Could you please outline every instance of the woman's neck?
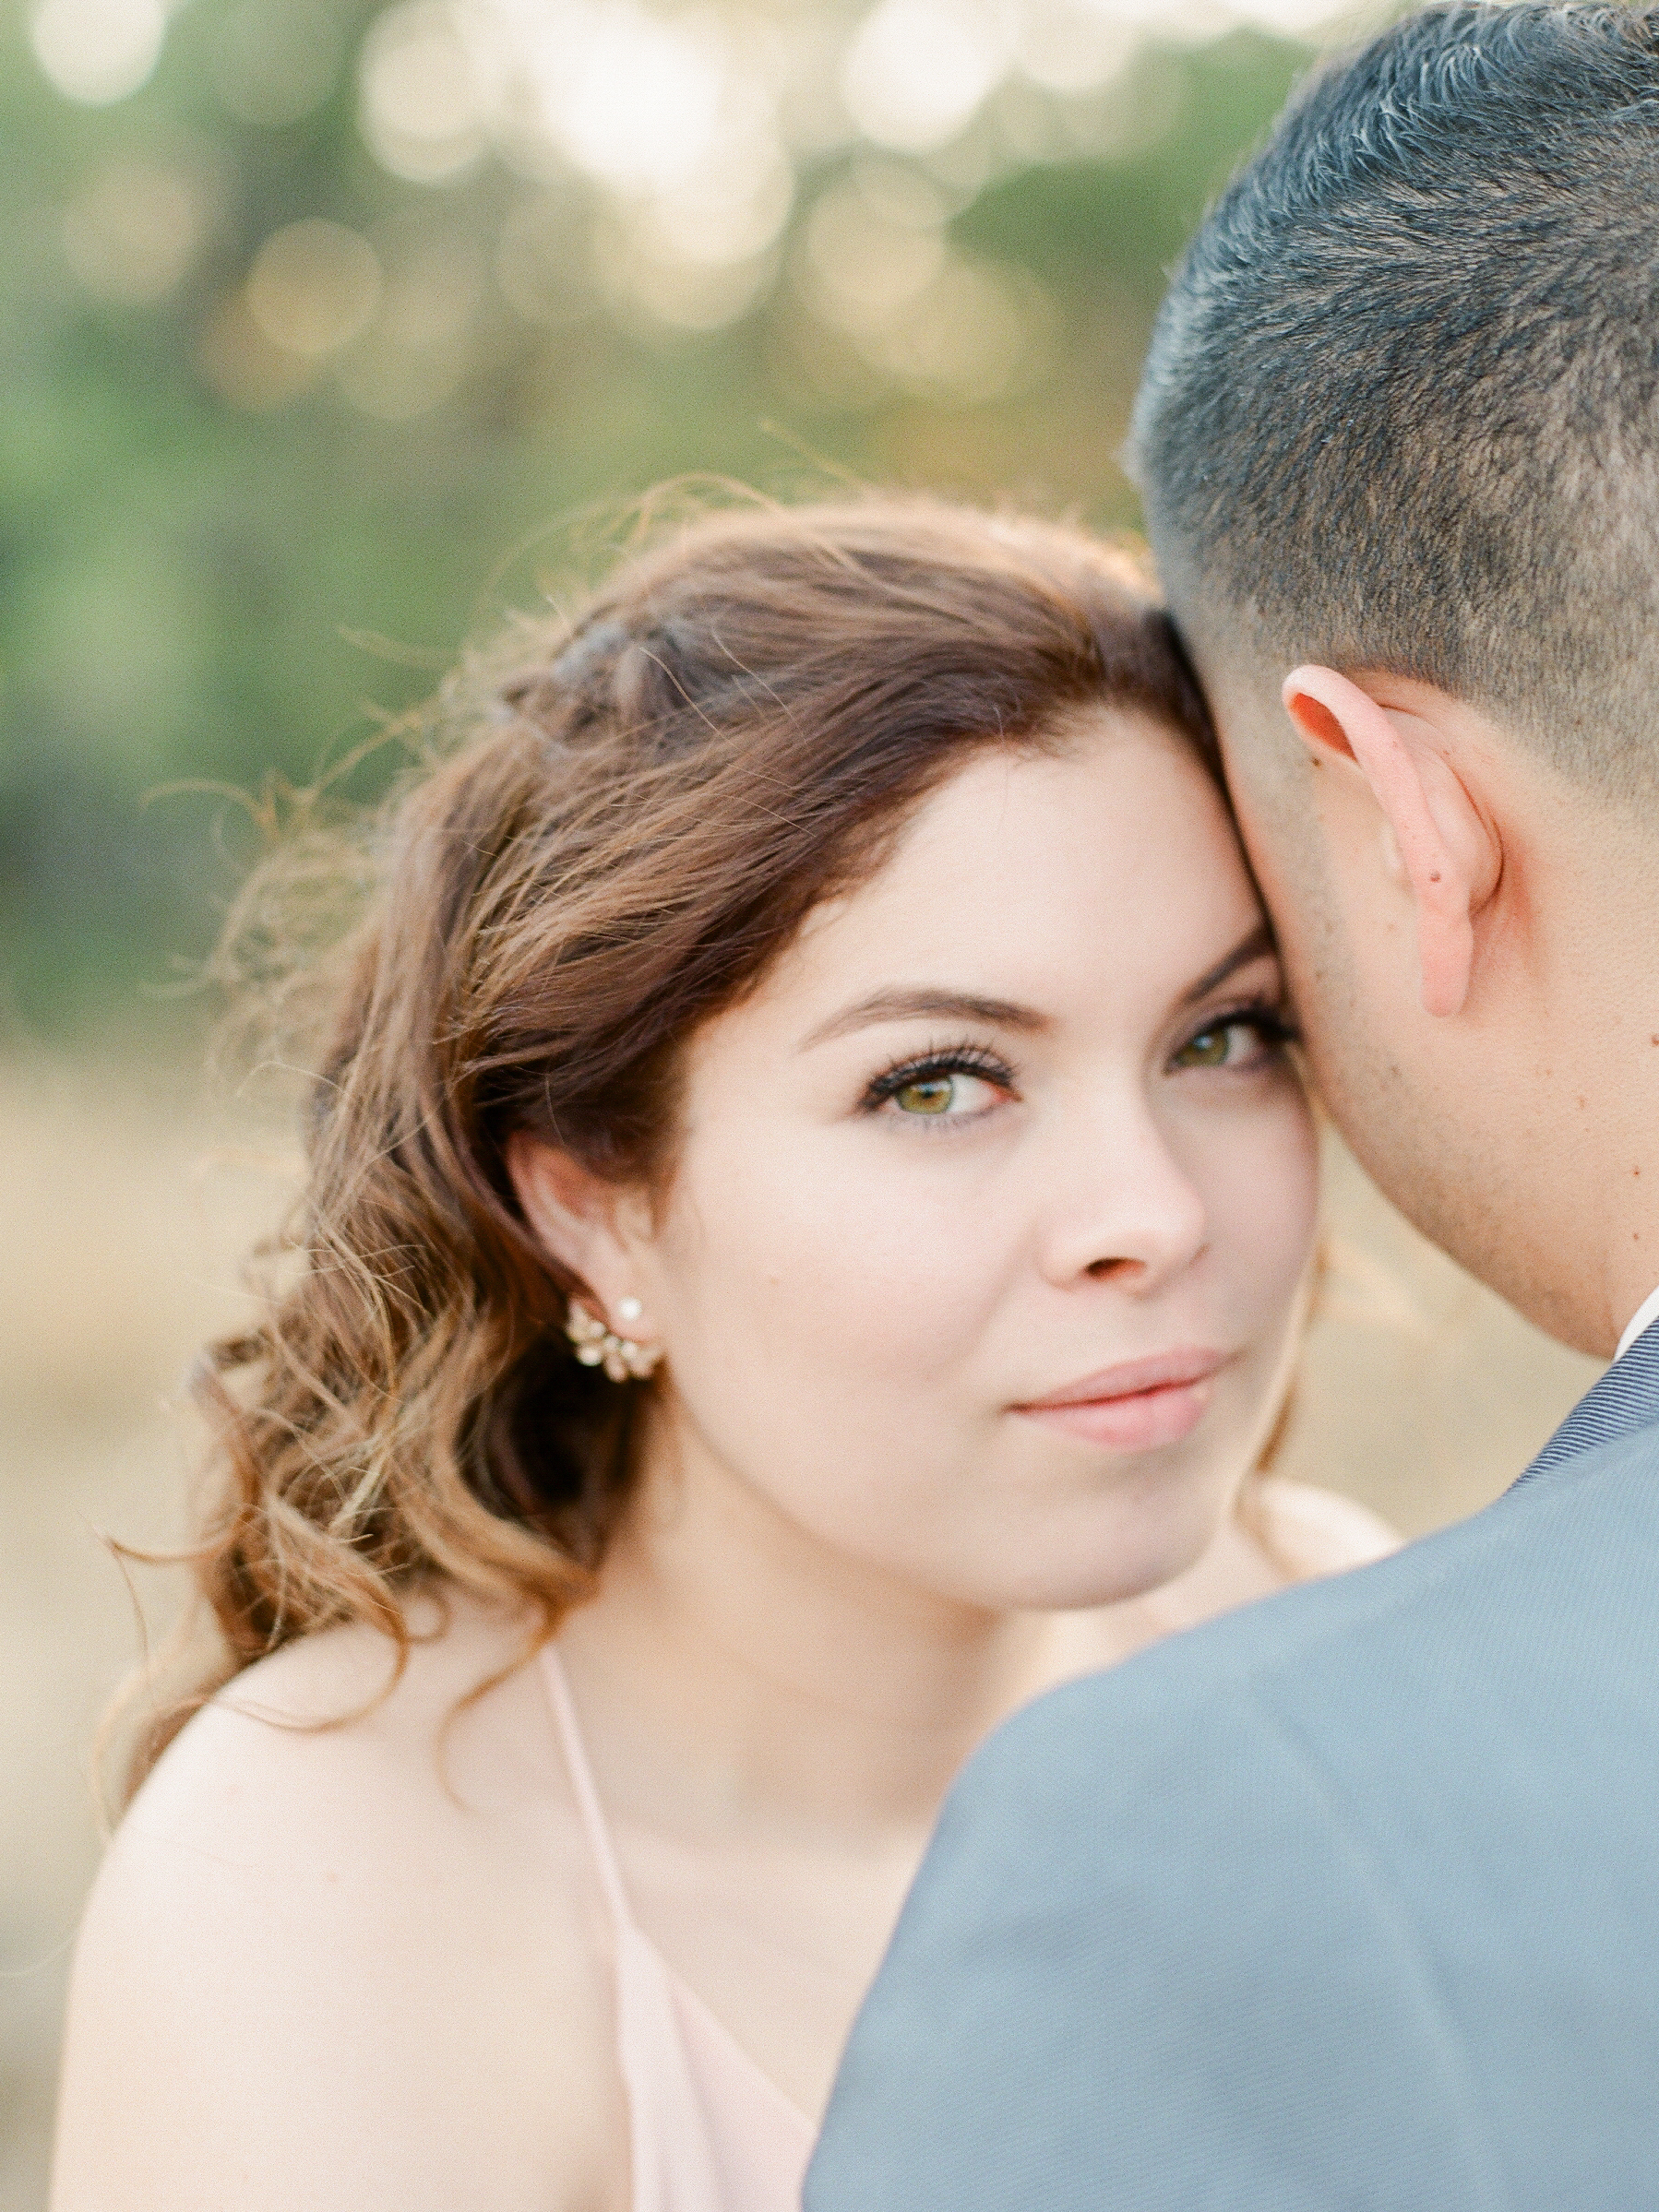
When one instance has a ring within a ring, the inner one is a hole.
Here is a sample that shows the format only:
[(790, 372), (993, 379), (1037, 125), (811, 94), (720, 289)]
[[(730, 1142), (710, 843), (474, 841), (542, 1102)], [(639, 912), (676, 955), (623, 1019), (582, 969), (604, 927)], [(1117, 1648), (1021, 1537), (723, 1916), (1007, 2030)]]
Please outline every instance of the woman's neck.
[(573, 1618), (565, 1635), (585, 1716), (603, 1741), (602, 1763), (641, 1816), (655, 1812), (676, 1826), (764, 1822), (820, 1832), (857, 1827), (873, 1836), (925, 1827), (965, 1757), (1001, 1718), (1053, 1679), (1054, 1617), (989, 1611), (940, 1597), (818, 1539), (695, 1447), (649, 1459), (634, 1505), (611, 1551), (598, 1597)]
[[(1229, 1511), (1201, 1557), (1173, 1581), (1142, 1596), (1081, 1612), (997, 1611), (949, 1600), (895, 1571), (819, 1539), (698, 1445), (658, 1432), (593, 1601), (574, 1615), (563, 1635), (607, 1802), (662, 1829), (714, 1841), (739, 1827), (750, 1837), (917, 1849), (963, 1761), (999, 1722), (1044, 1689), (1120, 1659), (1160, 1636), (1282, 1587), (1299, 1572), (1278, 1557), (1252, 1516)], [(1299, 1571), (1321, 1572), (1348, 1560), (1329, 1560)]]

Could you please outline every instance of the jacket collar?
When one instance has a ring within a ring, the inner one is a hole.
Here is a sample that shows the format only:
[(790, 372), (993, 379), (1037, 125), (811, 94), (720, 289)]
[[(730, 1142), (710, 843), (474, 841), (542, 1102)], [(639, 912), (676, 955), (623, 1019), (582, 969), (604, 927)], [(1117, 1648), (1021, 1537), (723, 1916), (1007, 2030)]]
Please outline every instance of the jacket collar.
[(1614, 1443), (1646, 1427), (1659, 1424), (1659, 1323), (1657, 1319), (1621, 1354), (1573, 1409), (1511, 1489), (1520, 1487), (1572, 1458)]

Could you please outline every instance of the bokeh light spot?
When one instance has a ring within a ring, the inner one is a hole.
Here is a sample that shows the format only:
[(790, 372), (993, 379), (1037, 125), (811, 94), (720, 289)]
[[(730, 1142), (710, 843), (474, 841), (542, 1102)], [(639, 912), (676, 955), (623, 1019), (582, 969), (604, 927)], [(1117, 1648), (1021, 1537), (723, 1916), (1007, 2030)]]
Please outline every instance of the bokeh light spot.
[(852, 332), (872, 332), (887, 327), (934, 281), (945, 265), (946, 246), (937, 224), (897, 221), (850, 180), (827, 190), (813, 206), (805, 234), (805, 264), (810, 302), (827, 321)]
[(537, 54), (537, 77), (547, 122), (572, 163), (594, 178), (621, 188), (668, 190), (690, 174), (710, 151), (720, 127), (726, 75), (719, 42), (699, 23), (669, 21), (625, 0), (607, 0), (607, 5), (560, 20)]
[(842, 65), (841, 89), (849, 113), (863, 133), (875, 143), (904, 150), (924, 151), (944, 146), (964, 128), (1007, 72), (1011, 57), (1007, 11), (974, 0), (880, 0), (855, 33)]
[(1047, 91), (1068, 95), (1090, 91), (1105, 83), (1122, 68), (1134, 50), (1134, 29), (1121, 10), (1085, 0), (1029, 0), (1020, 11), (1014, 43), (1015, 59), (1025, 78)]
[(301, 358), (315, 359), (335, 352), (359, 336), (373, 319), (382, 291), (382, 275), (377, 256), (366, 240), (343, 225), (309, 219), (285, 227), (265, 241), (254, 261), (245, 287), (248, 308), (258, 327), (270, 342)]
[(1055, 316), (1046, 294), (1028, 271), (952, 259), (910, 309), (866, 346), (866, 354), (901, 385), (924, 397), (977, 405), (1005, 398), (1036, 382), (1048, 367)]
[(149, 79), (161, 52), (167, 22), (160, 0), (41, 0), (30, 22), (30, 41), (37, 62), (55, 89), (68, 99), (87, 105), (106, 105), (126, 98)]
[(652, 250), (650, 240), (624, 222), (615, 220), (600, 225), (595, 237), (596, 257), (612, 303), (623, 322), (650, 334), (655, 329), (711, 333), (739, 320), (767, 293), (775, 276), (776, 257), (770, 252), (738, 263), (691, 262), (667, 257)]
[(410, 0), (378, 17), (364, 43), (360, 66), (360, 123), (366, 143), (385, 168), (408, 181), (433, 184), (449, 181), (471, 166), (485, 150), (486, 101), (476, 49), (465, 34), (465, 18), (436, 0)]
[(66, 256), (77, 279), (94, 298), (140, 305), (161, 300), (177, 288), (197, 256), (206, 231), (206, 211), (200, 188), (180, 169), (153, 162), (114, 161), (96, 172), (64, 211), (62, 234)]

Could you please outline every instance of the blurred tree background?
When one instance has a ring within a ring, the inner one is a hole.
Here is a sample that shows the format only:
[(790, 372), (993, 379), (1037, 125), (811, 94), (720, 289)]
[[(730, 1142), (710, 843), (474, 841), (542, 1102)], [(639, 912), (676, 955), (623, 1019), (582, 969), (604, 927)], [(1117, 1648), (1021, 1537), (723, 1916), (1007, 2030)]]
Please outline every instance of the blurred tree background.
[(1120, 527), (1135, 511), (1115, 455), (1162, 279), (1207, 197), (1267, 124), (1311, 53), (1322, 0), (42, 0), (6, 22), (0, 382), (0, 1004), (10, 1033), (43, 1039), (144, 1019), (144, 1001), (206, 950), (237, 857), (221, 848), (221, 803), (168, 788), (197, 778), (256, 789), (271, 771), (304, 782), (362, 733), (364, 703), (405, 704), (502, 604), (524, 601), (564, 567), (570, 525), (676, 471), (712, 471), (787, 494), (852, 475), (1019, 499)]

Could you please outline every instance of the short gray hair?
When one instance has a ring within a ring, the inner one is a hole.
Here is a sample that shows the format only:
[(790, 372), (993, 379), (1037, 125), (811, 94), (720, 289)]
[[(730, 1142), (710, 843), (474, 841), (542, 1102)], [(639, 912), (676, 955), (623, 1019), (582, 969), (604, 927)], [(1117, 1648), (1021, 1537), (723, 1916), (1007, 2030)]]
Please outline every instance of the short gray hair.
[(1132, 426), (1131, 453), (1154, 541), (1172, 567), (1285, 656), (1414, 675), (1488, 708), (1539, 742), (1563, 770), (1634, 796), (1659, 774), (1659, 6), (1520, 3), (1428, 7), (1317, 73), (1206, 219), (1176, 276), (1156, 326)]

